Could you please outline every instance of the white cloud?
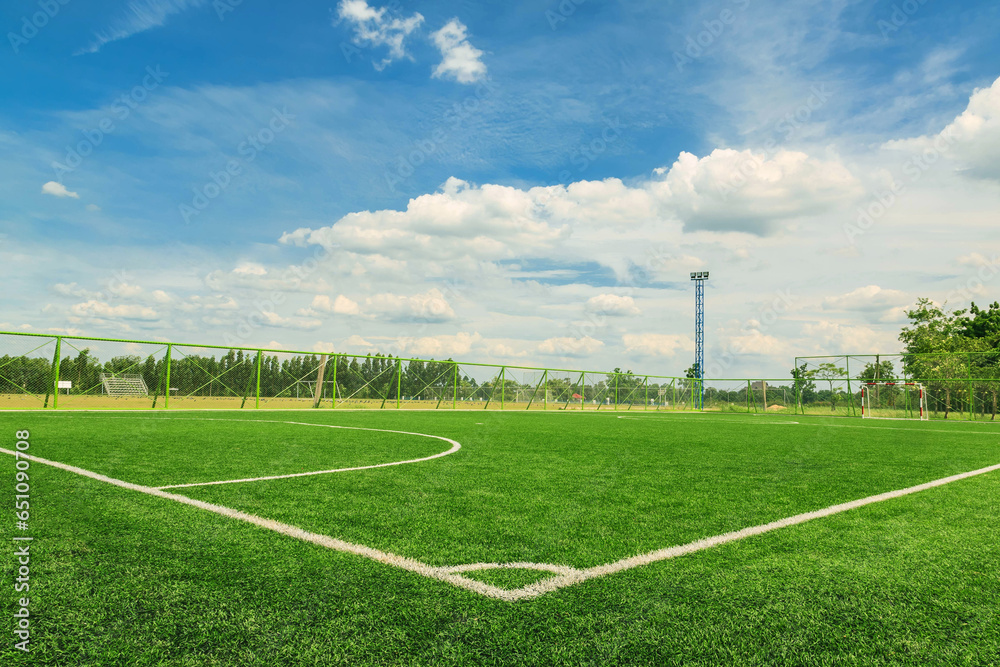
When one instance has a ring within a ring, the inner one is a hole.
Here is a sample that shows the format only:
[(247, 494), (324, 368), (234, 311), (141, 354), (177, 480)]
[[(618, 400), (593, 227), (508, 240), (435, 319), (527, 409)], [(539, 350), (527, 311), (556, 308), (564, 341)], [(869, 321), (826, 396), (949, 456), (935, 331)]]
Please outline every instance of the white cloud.
[(366, 354), (375, 351), (375, 345), (362, 337), (355, 334), (344, 340), (342, 346), (342, 350), (346, 353)]
[(688, 336), (680, 335), (646, 333), (644, 334), (624, 334), (623, 339), (626, 353), (644, 356), (655, 356), (674, 357), (678, 351), (692, 352), (695, 344)]
[(105, 44), (130, 37), (135, 34), (163, 25), (170, 16), (188, 9), (202, 6), (206, 0), (135, 0), (128, 3), (126, 12), (111, 23), (109, 27), (95, 34), (93, 40), (89, 46), (77, 53), (93, 53), (99, 51)]
[(394, 321), (418, 320), (429, 322), (443, 322), (454, 318), (455, 314), (441, 291), (436, 288), (432, 288), (425, 293), (408, 296), (403, 296), (390, 293), (378, 294), (366, 300), (366, 305), (369, 310), (379, 313)]
[(343, 295), (338, 295), (338, 296), (330, 308), (331, 311), (337, 314), (352, 315), (361, 315), (361, 312), (359, 304)]
[(834, 310), (864, 313), (876, 321), (897, 323), (906, 321), (906, 311), (914, 300), (906, 293), (898, 290), (884, 289), (876, 285), (868, 285), (839, 296), (824, 298), (823, 305), (824, 310)]
[(660, 182), (653, 185), (661, 197), (684, 223), (686, 230), (739, 231), (757, 235), (772, 234), (792, 222), (832, 210), (855, 200), (864, 193), (860, 183), (844, 165), (834, 160), (823, 161), (801, 152), (781, 150), (771, 156), (746, 150), (717, 149), (702, 159), (683, 151)]
[(436, 78), (451, 78), (460, 83), (471, 84), (481, 80), (486, 77), (487, 69), (481, 59), (483, 52), (470, 44), (467, 35), (467, 27), (455, 17), (439, 30), (431, 34), (432, 40), (442, 55), (442, 61), (434, 70), (432, 76)]
[(396, 344), (403, 353), (419, 357), (428, 357), (437, 359), (462, 357), (468, 355), (472, 349), (474, 344), (478, 343), (482, 338), (478, 333), (461, 332), (454, 335), (445, 335), (431, 336), (412, 339), (399, 339)]
[(595, 339), (590, 336), (585, 336), (581, 338), (567, 337), (556, 337), (547, 339), (538, 345), (537, 350), (540, 354), (581, 357), (593, 354), (605, 346), (604, 342)]
[(787, 356), (788, 352), (787, 343), (780, 340), (775, 336), (766, 334), (755, 328), (748, 328), (738, 335), (728, 336), (724, 341), (728, 350), (736, 354), (747, 355), (775, 356), (780, 357)]
[(988, 88), (976, 89), (971, 96), (967, 108), (937, 135), (885, 142), (885, 149), (924, 153), (926, 163), (937, 160), (943, 154), (956, 161), (967, 175), (983, 179), (1000, 180), (1000, 77)]
[(389, 7), (373, 8), (364, 0), (342, 0), (338, 6), (338, 18), (352, 24), (354, 31), (354, 42), (360, 45), (387, 46), (389, 54), (382, 61), (373, 64), (376, 70), (381, 71), (395, 60), (407, 56), (404, 41), (424, 20), (422, 14), (416, 13), (407, 18), (393, 17)]
[(86, 210), (92, 212), (97, 212), (101, 211), (101, 207), (95, 204), (87, 204), (85, 207)]
[(334, 353), (336, 349), (335, 345), (331, 342), (326, 342), (318, 341), (312, 346), (312, 351), (326, 354), (327, 353)]
[(259, 264), (253, 263), (244, 263), (233, 269), (232, 273), (239, 275), (247, 275), (262, 276), (267, 274), (266, 268)]
[(61, 183), (54, 181), (50, 181), (43, 184), (41, 191), (43, 194), (47, 194), (61, 198), (68, 197), (79, 199), (78, 193), (70, 191)]
[(846, 353), (859, 354), (894, 353), (900, 349), (898, 338), (898, 328), (893, 327), (888, 330), (862, 325), (845, 324), (826, 320), (820, 320), (803, 326), (803, 332), (820, 354), (842, 354)]
[(973, 268), (990, 267), (1000, 265), (1000, 255), (993, 255), (992, 259), (988, 258), (984, 255), (976, 252), (972, 252), (967, 255), (964, 255), (957, 258), (957, 262), (961, 265), (975, 267)]
[(71, 306), (69, 310), (70, 314), (77, 317), (95, 317), (105, 319), (115, 319), (119, 318), (137, 320), (155, 320), (160, 316), (154, 309), (144, 306), (132, 304), (125, 304), (113, 306), (107, 303), (91, 299)]
[(586, 304), (586, 308), (588, 312), (618, 316), (637, 315), (641, 313), (640, 309), (635, 305), (634, 299), (630, 296), (621, 296), (610, 294), (600, 294), (589, 299)]

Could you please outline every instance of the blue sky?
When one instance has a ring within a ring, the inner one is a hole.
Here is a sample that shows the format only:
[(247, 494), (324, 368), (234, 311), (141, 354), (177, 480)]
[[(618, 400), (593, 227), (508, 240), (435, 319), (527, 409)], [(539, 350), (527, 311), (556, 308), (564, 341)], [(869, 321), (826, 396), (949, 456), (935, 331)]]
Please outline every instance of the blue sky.
[(793, 354), (894, 351), (904, 307), (923, 295), (957, 308), (997, 298), (1000, 126), (1000, 8), (989, 2), (628, 2), (375, 2), (287, 3), (181, 0), (13, 2), (0, 8), (3, 105), (0, 109), (0, 253), (7, 292), (0, 321), (5, 329), (397, 354), (679, 373), (691, 364), (692, 300), (688, 271), (709, 269), (708, 370), (723, 374), (786, 375)]

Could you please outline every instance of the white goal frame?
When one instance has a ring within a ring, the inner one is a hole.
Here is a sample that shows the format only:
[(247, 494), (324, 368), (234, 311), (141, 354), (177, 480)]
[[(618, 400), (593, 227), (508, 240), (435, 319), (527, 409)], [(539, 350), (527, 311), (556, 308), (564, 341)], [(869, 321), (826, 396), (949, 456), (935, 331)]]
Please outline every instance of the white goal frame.
[[(927, 407), (927, 393), (923, 384), (915, 382), (897, 381), (882, 381), (878, 382), (871, 381), (862, 383), (861, 408), (861, 416), (865, 419), (912, 420), (929, 421), (929, 413)], [(906, 393), (915, 392), (917, 403), (903, 408), (904, 412), (909, 408), (915, 415), (911, 417), (885, 417), (879, 416), (871, 409), (870, 400), (872, 389), (878, 387), (902, 387)]]

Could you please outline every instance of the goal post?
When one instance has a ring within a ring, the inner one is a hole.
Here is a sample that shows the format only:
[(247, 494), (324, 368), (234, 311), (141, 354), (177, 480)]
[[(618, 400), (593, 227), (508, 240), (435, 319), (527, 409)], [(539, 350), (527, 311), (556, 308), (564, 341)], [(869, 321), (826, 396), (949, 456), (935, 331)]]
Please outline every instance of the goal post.
[(897, 381), (887, 381), (881, 382), (865, 381), (861, 387), (861, 417), (867, 419), (910, 419), (924, 421), (930, 419), (927, 407), (927, 393), (923, 384), (915, 382)]

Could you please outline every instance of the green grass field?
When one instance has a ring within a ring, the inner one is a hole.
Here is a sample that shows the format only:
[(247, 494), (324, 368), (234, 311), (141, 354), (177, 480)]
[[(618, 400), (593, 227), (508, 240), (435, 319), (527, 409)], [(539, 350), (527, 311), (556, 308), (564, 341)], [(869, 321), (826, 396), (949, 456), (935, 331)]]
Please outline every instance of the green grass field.
[[(62, 665), (666, 664), (1000, 664), (1000, 470), (691, 553), (592, 578), (519, 600), (500, 599), (370, 558), (291, 537), (244, 521), (44, 464), (30, 464), (30, 529), (14, 530), (15, 457), (3, 454), (4, 542), (4, 636), (0, 664)], [(533, 563), (581, 570), (1000, 463), (1000, 424), (884, 421), (786, 415), (316, 411), (252, 412), (1, 413), (3, 449), (13, 450), (16, 430), (31, 430), (29, 454), (144, 487), (164, 487), (177, 494), (425, 564), (436, 571), (472, 564)], [(14, 650), (16, 560), (13, 537), (31, 535), (31, 654)], [(542, 569), (496, 568), (463, 572), (465, 579), (508, 590), (541, 585), (558, 575)], [(440, 437), (462, 444), (454, 453), (413, 463), (315, 475), (208, 485), (212, 482), (377, 465), (441, 455), (453, 447)]]

